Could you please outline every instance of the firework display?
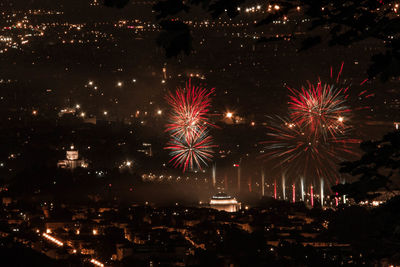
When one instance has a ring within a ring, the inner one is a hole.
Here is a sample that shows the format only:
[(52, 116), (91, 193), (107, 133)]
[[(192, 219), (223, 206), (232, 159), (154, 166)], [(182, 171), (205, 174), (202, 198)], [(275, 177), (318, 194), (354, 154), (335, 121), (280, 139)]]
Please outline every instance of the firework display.
[(207, 162), (211, 161), (213, 154), (213, 140), (208, 131), (209, 128), (214, 126), (209, 119), (209, 110), (211, 106), (211, 96), (214, 92), (214, 89), (209, 90), (191, 85), (190, 79), (184, 88), (178, 88), (174, 93), (170, 92), (165, 98), (171, 109), (169, 117), (169, 122), (166, 126), (166, 130), (170, 135), (171, 138), (165, 149), (170, 150), (171, 161), (174, 167), (181, 168), (185, 171), (188, 170), (201, 169), (203, 165), (207, 166)]
[(315, 134), (315, 130), (307, 125), (303, 125), (291, 122), (287, 119), (276, 117), (269, 117), (270, 123), (268, 130), (269, 141), (262, 142), (265, 146), (265, 156), (269, 159), (276, 159), (277, 165), (282, 168), (283, 172), (287, 173), (289, 177), (297, 176), (312, 177), (323, 177), (331, 181), (336, 180), (337, 167), (337, 163), (345, 159), (345, 156), (350, 154), (355, 155), (354, 148), (354, 144), (358, 144), (360, 140), (349, 138), (345, 133), (327, 137)]
[(309, 83), (309, 87), (306, 91), (303, 87), (301, 91), (289, 88), (291, 95), (289, 95), (290, 100), (289, 107), (290, 116), (292, 120), (304, 126), (309, 128), (314, 135), (322, 135), (326, 138), (333, 137), (341, 132), (345, 131), (348, 126), (344, 121), (350, 119), (351, 111), (346, 100), (348, 96), (346, 92), (348, 88), (337, 88), (333, 85), (326, 84), (324, 85), (320, 82), (315, 86)]
[(172, 112), (170, 113), (169, 120), (170, 123), (166, 125), (166, 131), (170, 133), (170, 135), (179, 138), (186, 138), (189, 144), (192, 140), (197, 137), (199, 132), (212, 125), (209, 120), (208, 114), (211, 103), (211, 96), (214, 91), (214, 89), (209, 90), (191, 85), (190, 79), (185, 88), (178, 88), (175, 92), (175, 94), (171, 92), (166, 96), (166, 100), (171, 108)]
[(170, 161), (173, 165), (175, 167), (183, 168), (183, 171), (186, 171), (187, 169), (192, 170), (196, 167), (200, 168), (203, 164), (207, 165), (207, 162), (211, 160), (213, 156), (213, 146), (214, 148), (212, 136), (209, 136), (203, 129), (203, 131), (196, 133), (196, 137), (191, 139), (183, 138), (179, 138), (176, 136), (172, 136), (172, 138), (167, 144), (166, 149), (171, 150), (170, 154), (172, 157)]
[[(331, 83), (324, 83), (320, 80), (315, 84), (308, 83), (308, 87), (302, 87), (300, 90), (289, 88), (289, 114), (288, 118), (269, 117), (268, 134), (270, 140), (263, 142), (265, 146), (265, 158), (276, 161), (282, 172), (292, 180), (303, 177), (312, 183), (322, 179), (326, 180), (328, 185), (333, 185), (338, 178), (338, 163), (347, 159), (352, 155), (357, 155), (355, 148), (361, 141), (351, 137), (352, 133), (351, 121), (355, 107), (352, 109), (350, 84), (339, 81), (343, 68), (343, 62), (339, 72), (335, 78), (332, 69), (330, 75)], [(373, 96), (365, 90), (356, 95), (358, 99)], [(367, 81), (365, 80), (360, 84), (362, 85)]]

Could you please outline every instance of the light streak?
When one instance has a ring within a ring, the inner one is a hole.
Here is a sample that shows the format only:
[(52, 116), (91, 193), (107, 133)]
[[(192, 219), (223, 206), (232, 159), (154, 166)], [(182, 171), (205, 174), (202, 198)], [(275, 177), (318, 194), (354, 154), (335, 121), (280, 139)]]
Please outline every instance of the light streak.
[(324, 204), (324, 181), (322, 178), (320, 181), (320, 195), (321, 205), (323, 208)]
[(211, 199), (210, 202), (210, 204), (215, 204), (219, 205), (217, 204), (223, 205), (232, 204), (236, 204), (238, 203), (236, 199), (223, 200), (219, 199)]
[(313, 187), (312, 184), (310, 188), (311, 201), (311, 205), (313, 208), (314, 204), (314, 196), (313, 191)]
[(295, 184), (293, 184), (292, 187), (292, 202), (295, 203)]
[(261, 174), (261, 180), (262, 186), (261, 188), (262, 192), (262, 196), (266, 195), (265, 194), (265, 176), (263, 168)]
[(104, 267), (104, 264), (97, 260), (92, 258), (90, 261), (91, 263), (95, 265), (100, 267)]
[(214, 163), (212, 169), (212, 182), (214, 189), (216, 185), (216, 163)]
[(47, 238), (46, 239), (59, 246), (63, 246), (64, 244), (59, 240), (53, 237), (46, 233), (43, 233), (43, 237)]

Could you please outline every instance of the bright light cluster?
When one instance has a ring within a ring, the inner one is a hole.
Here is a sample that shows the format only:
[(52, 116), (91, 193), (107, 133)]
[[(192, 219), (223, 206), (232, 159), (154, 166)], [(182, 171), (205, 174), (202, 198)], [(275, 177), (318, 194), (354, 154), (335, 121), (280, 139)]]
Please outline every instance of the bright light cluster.
[(104, 264), (99, 261), (95, 259), (91, 259), (90, 262), (95, 265), (100, 267), (104, 267)]
[(48, 240), (54, 243), (59, 246), (63, 246), (63, 243), (59, 240), (45, 233), (43, 233), (43, 236)]
[(210, 204), (223, 205), (233, 204), (237, 204), (238, 203), (236, 199), (223, 199), (225, 200), (219, 199), (211, 199)]

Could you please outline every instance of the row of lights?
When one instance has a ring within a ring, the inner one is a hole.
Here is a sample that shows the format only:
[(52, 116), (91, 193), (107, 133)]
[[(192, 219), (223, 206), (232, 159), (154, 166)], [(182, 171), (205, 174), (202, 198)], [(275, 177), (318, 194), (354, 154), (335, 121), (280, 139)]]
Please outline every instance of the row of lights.
[(45, 233), (43, 233), (43, 236), (48, 240), (58, 245), (59, 246), (63, 246), (63, 243), (57, 239)]
[(97, 266), (104, 267), (104, 264), (97, 260), (92, 258), (90, 261), (91, 263)]
[[(46, 233), (43, 233), (43, 236), (50, 241), (58, 245), (59, 246), (63, 246), (63, 243), (55, 238), (51, 236)], [(93, 264), (97, 266), (104, 267), (104, 264), (97, 260), (92, 258), (90, 261)], [(97, 230), (93, 230), (93, 234), (95, 235), (97, 234)], [(75, 249), (74, 248), (73, 253), (75, 253), (78, 251)]]

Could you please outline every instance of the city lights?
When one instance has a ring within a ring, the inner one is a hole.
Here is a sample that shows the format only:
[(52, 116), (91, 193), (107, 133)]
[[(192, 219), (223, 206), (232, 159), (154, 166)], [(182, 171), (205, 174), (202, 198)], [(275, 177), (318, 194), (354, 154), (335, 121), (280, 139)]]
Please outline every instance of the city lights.
[(0, 73), (1, 133), (0, 158), (1, 227), (2, 265), (31, 266), (63, 265), (104, 267), (109, 266), (212, 266), (400, 266), (400, 219), (398, 215), (400, 200), (400, 1), (383, 0), (365, 1), (192, 1), (158, 0), (18, 1), (6, 0), (1, 2), (0, 52), (3, 69)]
[(96, 266), (103, 267), (104, 267), (104, 264), (99, 261), (95, 259), (91, 259), (90, 262)]
[(43, 237), (47, 238), (46, 239), (59, 246), (63, 246), (64, 244), (59, 240), (53, 237), (46, 233), (43, 233)]

